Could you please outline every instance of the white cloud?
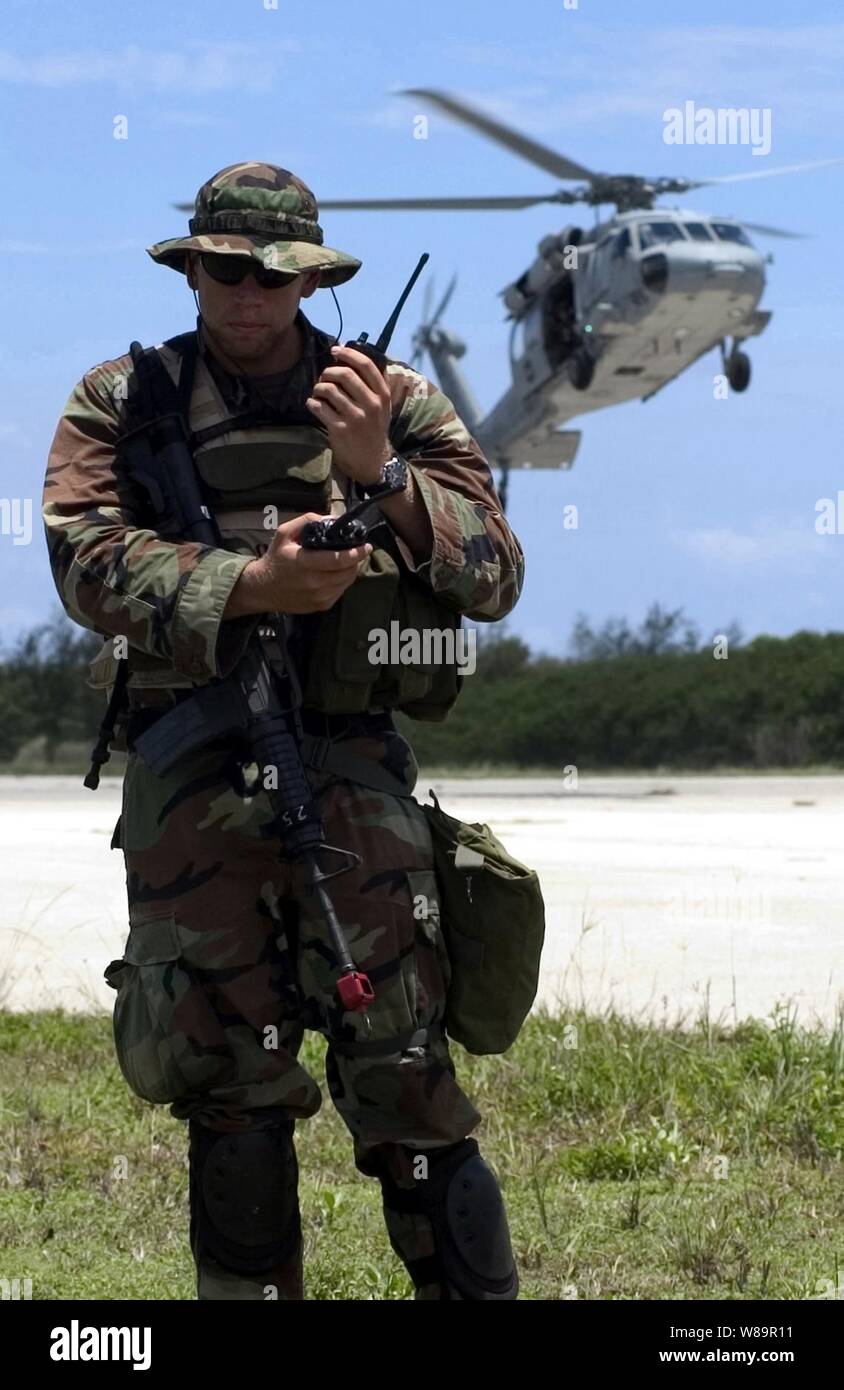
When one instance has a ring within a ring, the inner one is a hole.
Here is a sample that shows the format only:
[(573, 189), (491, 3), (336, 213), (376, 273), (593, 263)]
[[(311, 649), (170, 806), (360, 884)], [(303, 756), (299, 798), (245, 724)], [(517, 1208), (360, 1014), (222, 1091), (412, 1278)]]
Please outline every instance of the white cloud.
[(150, 88), (159, 91), (206, 93), (235, 89), (242, 91), (268, 91), (276, 81), (286, 58), (300, 49), (295, 40), (286, 39), (265, 44), (229, 42), (223, 43), (188, 43), (182, 49), (153, 50), (131, 45), (118, 50), (90, 49), (53, 52), (34, 57), (17, 55), (7, 50), (0, 50), (0, 81), (43, 87), (61, 88), (106, 84), (129, 88)]
[(742, 532), (726, 527), (674, 533), (671, 538), (672, 543), (697, 558), (739, 568), (769, 566), (806, 568), (833, 557), (839, 564), (844, 550), (844, 537), (818, 535), (814, 529), (815, 515), (812, 510), (804, 527), (780, 525), (770, 520), (760, 522), (751, 532)]
[[(646, 115), (656, 118), (666, 108), (694, 98), (698, 103), (771, 106), (780, 127), (823, 129), (823, 117), (844, 110), (844, 92), (840, 79), (844, 48), (844, 23), (781, 27), (729, 25), (657, 28), (580, 24), (574, 11), (562, 17), (558, 40), (520, 41), (516, 46), (493, 42), (457, 45), (455, 53), (467, 66), (467, 80), (460, 91), (496, 115), (530, 132), (559, 134), (568, 128), (605, 127), (614, 119)], [(471, 68), (494, 69), (497, 75), (512, 74), (519, 80), (504, 88), (497, 79), (494, 97), (489, 97), (487, 82), (477, 98), (471, 97)]]

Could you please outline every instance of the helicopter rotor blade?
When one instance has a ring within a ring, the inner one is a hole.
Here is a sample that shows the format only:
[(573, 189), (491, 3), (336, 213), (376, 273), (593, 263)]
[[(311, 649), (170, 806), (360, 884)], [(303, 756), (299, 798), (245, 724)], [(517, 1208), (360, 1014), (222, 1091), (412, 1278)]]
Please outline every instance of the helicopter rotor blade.
[(431, 306), (433, 301), (434, 285), (433, 278), (429, 278), (426, 283), (423, 299), (422, 318), (420, 323), (413, 335), (412, 340), (413, 351), (408, 363), (412, 369), (418, 370), (424, 358), (425, 349), (424, 334), (429, 321)]
[(447, 307), (457, 283), (457, 274), (455, 273), (452, 278), (438, 307), (433, 317), (430, 322), (426, 322), (426, 328), (431, 329), (436, 325)]
[(429, 278), (426, 283), (423, 296), (422, 317), (422, 322), (426, 324), (429, 320), (431, 307), (433, 298), (434, 286), (433, 278)]
[(831, 165), (844, 163), (844, 157), (837, 157), (831, 159), (827, 159), (774, 168), (736, 174), (692, 182), (689, 186), (695, 188), (751, 180), (779, 175), (805, 171)]
[(557, 178), (566, 179), (574, 178), (592, 180), (595, 176), (591, 170), (533, 140), (451, 94), (431, 89), (407, 89), (397, 94), (412, 97), (423, 98), (431, 102), (448, 115), (472, 127), (484, 135)]
[(446, 197), (435, 197), (347, 200), (320, 200), (320, 209), (341, 210), (444, 210), (448, 211), (465, 210), (514, 210), (532, 207), (547, 202), (561, 201), (556, 193), (535, 196), (525, 195)]
[(810, 239), (810, 234), (800, 233), (795, 232), (784, 229), (772, 227), (765, 225), (742, 221), (742, 226), (749, 230), (762, 235), (769, 236), (792, 239)]
[(410, 360), (410, 367), (417, 369), (423, 360), (425, 351), (428, 347), (429, 335), (436, 326), (449, 303), (457, 283), (457, 274), (454, 273), (432, 317), (430, 311), (433, 294), (427, 292), (432, 289), (432, 281), (429, 280), (423, 305), (423, 315), (422, 320), (414, 335), (413, 341), (415, 350)]

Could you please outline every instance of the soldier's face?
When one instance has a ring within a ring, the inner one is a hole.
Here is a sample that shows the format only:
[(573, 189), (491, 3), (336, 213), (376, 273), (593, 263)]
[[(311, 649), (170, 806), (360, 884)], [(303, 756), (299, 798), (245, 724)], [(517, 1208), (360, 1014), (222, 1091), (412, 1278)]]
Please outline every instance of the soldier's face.
[(239, 285), (223, 285), (207, 274), (198, 256), (192, 254), (188, 281), (197, 292), (202, 318), (223, 351), (237, 362), (249, 366), (255, 366), (273, 357), (285, 340), (298, 311), (300, 300), (312, 296), (319, 283), (319, 270), (303, 272), (287, 285), (271, 289), (262, 288), (253, 275), (247, 275)]

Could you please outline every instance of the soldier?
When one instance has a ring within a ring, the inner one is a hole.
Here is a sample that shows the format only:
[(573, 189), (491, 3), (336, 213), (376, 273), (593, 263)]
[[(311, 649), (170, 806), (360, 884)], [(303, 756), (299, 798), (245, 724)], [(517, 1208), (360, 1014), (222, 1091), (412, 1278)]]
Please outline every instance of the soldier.
[[(368, 661), (367, 634), (396, 620), (416, 628), (453, 627), (460, 614), (491, 622), (510, 612), (520, 594), (524, 555), (502, 514), (488, 465), (447, 398), (426, 378), (393, 359), (385, 369), (310, 325), (299, 301), (352, 278), (361, 261), (324, 246), (314, 195), (300, 179), (275, 166), (251, 162), (225, 168), (200, 188), (189, 234), (148, 248), (154, 261), (183, 273), (198, 299), (197, 331), (168, 340), (157, 351), (181, 395), (195, 461), (226, 545), (221, 550), (157, 536), (149, 501), (121, 467), (120, 438), (131, 426), (137, 384), (128, 354), (90, 370), (73, 391), (57, 429), (48, 466), (43, 509), (55, 582), (68, 615), (106, 638), (91, 679), (113, 688), (121, 659), (127, 660), (128, 690), (113, 746), (129, 749), (121, 813), (112, 842), (125, 856), (130, 927), (124, 954), (105, 974), (115, 991), (114, 1037), (120, 1068), (134, 1093), (189, 1123), (190, 1235), (199, 1299), (303, 1298), (294, 1124), (319, 1110), (321, 1090), (296, 1059), (306, 1027), (324, 1034), (329, 1094), (353, 1137), (356, 1167), (380, 1181), (388, 1234), (421, 1299), (515, 1299), (517, 1280), (500, 1188), (470, 1135), (481, 1117), (457, 1082), (442, 1022), (450, 969), (442, 938), (431, 840), (425, 815), (413, 796), (417, 770), (411, 748), (395, 729), (392, 710), (441, 719), (458, 692), (456, 671), (409, 666), (380, 670)], [(282, 613), (303, 693), (304, 758), (330, 843), (355, 851), (361, 862), (330, 885), (357, 964), (376, 989), (367, 1024), (338, 1008), (333, 958), (299, 863), (280, 861), (277, 843), (261, 835), (271, 818), (265, 792), (251, 793), (229, 748), (212, 745), (179, 760), (172, 774), (156, 777), (132, 750), (140, 733), (197, 687), (231, 672), (260, 617)], [(366, 546), (335, 553), (307, 550), (296, 541), (307, 521), (341, 511), (379, 484), (385, 463), (397, 454), (408, 462), (406, 490), (381, 502), (386, 521)]]

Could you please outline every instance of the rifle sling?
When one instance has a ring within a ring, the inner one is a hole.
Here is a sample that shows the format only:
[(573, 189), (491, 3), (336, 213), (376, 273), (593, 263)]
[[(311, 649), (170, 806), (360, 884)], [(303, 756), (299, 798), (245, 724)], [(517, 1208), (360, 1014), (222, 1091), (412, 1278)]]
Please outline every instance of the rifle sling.
[[(143, 349), (134, 342), (130, 348), (135, 369), (136, 389), (132, 399), (132, 428), (121, 435), (118, 443), (129, 434), (148, 428), (163, 414), (181, 414), (187, 430), (188, 413), (198, 352), (196, 333), (186, 333), (173, 341), (182, 349), (178, 387), (174, 384), (155, 348)], [(128, 709), (129, 657), (121, 660), (91, 759), (91, 765), (83, 783), (88, 789), (96, 790), (99, 784), (101, 767), (110, 760), (110, 746), (118, 720)]]

